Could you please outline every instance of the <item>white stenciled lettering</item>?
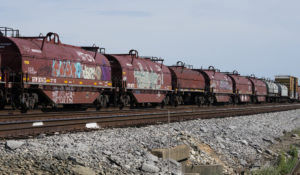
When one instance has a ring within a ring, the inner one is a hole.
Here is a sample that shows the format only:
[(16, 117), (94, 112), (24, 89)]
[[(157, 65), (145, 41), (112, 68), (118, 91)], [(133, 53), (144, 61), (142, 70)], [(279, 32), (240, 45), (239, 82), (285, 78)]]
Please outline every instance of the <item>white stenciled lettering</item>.
[(95, 62), (94, 57), (89, 54), (84, 53), (79, 51), (76, 51), (77, 54), (81, 59), (82, 60), (84, 61)]
[(63, 103), (67, 104), (69, 103), (73, 103), (73, 99), (74, 93), (71, 91), (53, 91), (52, 94), (52, 100), (56, 103)]

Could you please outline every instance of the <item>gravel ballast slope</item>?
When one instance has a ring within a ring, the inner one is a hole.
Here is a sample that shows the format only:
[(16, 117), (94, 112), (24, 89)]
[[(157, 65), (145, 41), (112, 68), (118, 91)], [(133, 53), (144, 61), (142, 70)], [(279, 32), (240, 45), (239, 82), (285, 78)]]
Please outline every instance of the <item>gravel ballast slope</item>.
[[(85, 172), (105, 174), (149, 174), (158, 173), (163, 174), (167, 173), (169, 164), (173, 173), (180, 174), (181, 165), (174, 161), (163, 160), (152, 155), (148, 151), (154, 148), (161, 148), (183, 144), (187, 144), (191, 146), (191, 155), (190, 162), (197, 164), (212, 164), (222, 162), (226, 167), (225, 172), (232, 173), (234, 169), (244, 166), (253, 167), (257, 167), (261, 166), (260, 158), (267, 153), (271, 155), (274, 153), (267, 150), (268, 146), (277, 142), (275, 138), (280, 137), (284, 131), (290, 131), (300, 127), (300, 110), (289, 111), (220, 119), (197, 120), (138, 128), (122, 128), (101, 130), (84, 133), (76, 133), (56, 135), (31, 139), (6, 142), (4, 141), (0, 142), (0, 171), (10, 173), (30, 174), (34, 172), (38, 174), (44, 174), (49, 173), (68, 174)], [(195, 145), (208, 145), (218, 157), (219, 161), (210, 153), (201, 150), (201, 146), (197, 148)]]

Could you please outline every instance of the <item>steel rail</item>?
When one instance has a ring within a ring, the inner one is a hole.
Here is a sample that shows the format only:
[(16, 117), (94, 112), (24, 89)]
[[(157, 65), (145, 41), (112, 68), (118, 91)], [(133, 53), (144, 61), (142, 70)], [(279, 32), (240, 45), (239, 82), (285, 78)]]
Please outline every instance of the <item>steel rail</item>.
[(202, 110), (200, 109), (196, 110), (194, 109), (184, 110), (155, 112), (145, 111), (133, 111), (129, 113), (108, 113), (105, 115), (99, 115), (84, 113), (75, 117), (71, 115), (67, 117), (64, 115), (61, 116), (57, 115), (51, 116), (52, 118), (33, 119), (25, 117), (20, 120), (0, 121), (0, 137), (2, 138), (21, 137), (40, 134), (41, 133), (68, 132), (69, 131), (80, 131), (103, 128), (116, 127), (143, 126), (141, 125), (157, 124), (164, 123), (168, 121), (167, 117), (169, 112), (171, 122), (181, 121), (195, 119), (201, 119), (221, 117), (226, 117), (244, 115), (272, 112), (296, 109), (300, 109), (300, 104), (294, 104), (292, 105), (279, 105), (261, 106), (241, 107), (237, 108), (209, 109)]

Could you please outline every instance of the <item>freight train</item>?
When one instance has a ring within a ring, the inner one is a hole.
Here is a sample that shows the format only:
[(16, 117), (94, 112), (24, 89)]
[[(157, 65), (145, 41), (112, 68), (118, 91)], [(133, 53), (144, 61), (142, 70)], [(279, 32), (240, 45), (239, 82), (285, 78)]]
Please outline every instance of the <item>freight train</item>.
[(174, 66), (167, 66), (163, 64), (163, 59), (154, 57), (141, 57), (136, 50), (130, 50), (128, 54), (106, 54), (105, 49), (94, 46), (90, 47), (80, 47), (64, 44), (60, 40), (59, 35), (55, 33), (49, 33), (45, 36), (25, 37), (19, 35), (19, 31), (8, 28), (0, 28), (1, 33), (0, 38), (0, 108), (10, 105), (14, 108), (18, 108), (23, 112), (41, 106), (45, 108), (50, 107), (54, 108), (60, 105), (76, 107), (93, 104), (97, 110), (112, 105), (122, 107), (127, 106), (134, 107), (151, 105), (156, 106), (190, 104), (205, 105), (229, 103), (230, 104), (298, 101), (298, 78), (290, 76), (276, 76), (275, 81), (260, 79), (254, 76), (241, 76), (237, 71), (229, 72), (221, 72), (212, 66), (207, 69), (195, 69), (179, 61)]

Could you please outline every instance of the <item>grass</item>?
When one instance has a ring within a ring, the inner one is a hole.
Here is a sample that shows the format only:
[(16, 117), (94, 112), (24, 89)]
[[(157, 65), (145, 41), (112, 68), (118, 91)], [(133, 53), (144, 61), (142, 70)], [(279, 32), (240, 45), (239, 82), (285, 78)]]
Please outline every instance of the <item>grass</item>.
[(299, 135), (300, 137), (300, 128), (295, 130), (294, 129), (293, 133)]
[(291, 134), (298, 134), (296, 135), (300, 136), (300, 128), (298, 129), (296, 129), (290, 132), (287, 132), (286, 131), (285, 136), (289, 137), (293, 135)]
[[(298, 159), (298, 151), (296, 147), (291, 146), (290, 150), (287, 152), (290, 156), (289, 158), (285, 157), (283, 153), (279, 156), (277, 165), (276, 165), (273, 167), (268, 167), (255, 171), (251, 172), (252, 175), (283, 175), (288, 174), (292, 171), (296, 164)], [(299, 131), (300, 133), (300, 130)]]

